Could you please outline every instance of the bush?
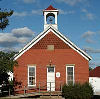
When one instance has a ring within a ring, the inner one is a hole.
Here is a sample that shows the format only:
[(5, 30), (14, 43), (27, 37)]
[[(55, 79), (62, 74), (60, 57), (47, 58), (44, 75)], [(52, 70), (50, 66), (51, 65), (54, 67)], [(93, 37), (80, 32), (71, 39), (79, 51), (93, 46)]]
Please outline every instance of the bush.
[(81, 84), (77, 83), (73, 85), (74, 84), (68, 84), (70, 85), (65, 84), (62, 89), (62, 94), (65, 98), (66, 99), (91, 99), (93, 96), (93, 90), (92, 86), (88, 83), (87, 82), (83, 84)]

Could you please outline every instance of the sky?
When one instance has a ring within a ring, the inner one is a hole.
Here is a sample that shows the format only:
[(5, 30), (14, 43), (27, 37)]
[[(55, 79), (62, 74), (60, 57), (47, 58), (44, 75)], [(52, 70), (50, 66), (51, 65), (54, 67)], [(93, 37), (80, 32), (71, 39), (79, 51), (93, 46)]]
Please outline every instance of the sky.
[(41, 32), (43, 31), (44, 25), (44, 18), (43, 13), (42, 11), (48, 7), (50, 5), (51, 5), (59, 10), (58, 21), (58, 29), (61, 33), (67, 37), (75, 44), (80, 48), (87, 52), (92, 58), (92, 59), (90, 62), (90, 66), (93, 67), (100, 66), (100, 0), (0, 0), (0, 7), (3, 11), (3, 9), (7, 9), (8, 11), (13, 10), (14, 10), (14, 14), (10, 17), (9, 18), (9, 25), (4, 31), (0, 31), (0, 51), (4, 51), (11, 50), (17, 51), (24, 47), (29, 41)]

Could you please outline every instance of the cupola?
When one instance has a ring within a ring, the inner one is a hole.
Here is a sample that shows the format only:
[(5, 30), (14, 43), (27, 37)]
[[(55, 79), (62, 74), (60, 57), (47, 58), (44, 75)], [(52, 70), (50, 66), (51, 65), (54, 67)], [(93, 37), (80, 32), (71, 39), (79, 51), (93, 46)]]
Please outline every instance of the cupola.
[(44, 29), (48, 27), (50, 25), (51, 25), (57, 29), (58, 29), (57, 20), (57, 16), (59, 12), (58, 10), (51, 5), (49, 7), (44, 10), (43, 9), (44, 21)]

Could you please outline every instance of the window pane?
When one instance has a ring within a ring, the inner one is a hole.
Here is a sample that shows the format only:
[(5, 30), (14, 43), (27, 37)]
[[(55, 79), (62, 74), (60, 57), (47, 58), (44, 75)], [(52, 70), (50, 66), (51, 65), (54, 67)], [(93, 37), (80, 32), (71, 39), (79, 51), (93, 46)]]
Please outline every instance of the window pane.
[(33, 67), (29, 67), (29, 71), (32, 72), (36, 71), (35, 70), (35, 68)]
[(35, 67), (29, 67), (29, 85), (35, 85)]
[(35, 76), (35, 72), (29, 72), (29, 76)]
[(70, 73), (71, 72), (73, 71), (73, 67), (67, 67), (67, 69)]
[(73, 75), (73, 72), (68, 72), (67, 71), (68, 75)]
[(54, 67), (48, 67), (48, 72), (54, 72)]
[(73, 85), (73, 67), (67, 67), (67, 82), (68, 84), (72, 83)]
[(73, 76), (67, 76), (67, 80), (73, 80)]
[(29, 77), (29, 85), (34, 85), (35, 83), (35, 77)]
[(67, 76), (67, 80), (73, 80), (73, 76)]
[(73, 81), (68, 81), (68, 84), (73, 84)]

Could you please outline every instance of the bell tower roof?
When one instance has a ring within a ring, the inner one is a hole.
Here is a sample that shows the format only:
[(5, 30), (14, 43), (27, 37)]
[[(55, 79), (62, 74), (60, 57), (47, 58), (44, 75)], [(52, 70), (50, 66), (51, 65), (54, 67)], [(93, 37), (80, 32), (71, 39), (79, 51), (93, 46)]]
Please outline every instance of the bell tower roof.
[(52, 6), (51, 4), (49, 7), (44, 10), (58, 10)]

